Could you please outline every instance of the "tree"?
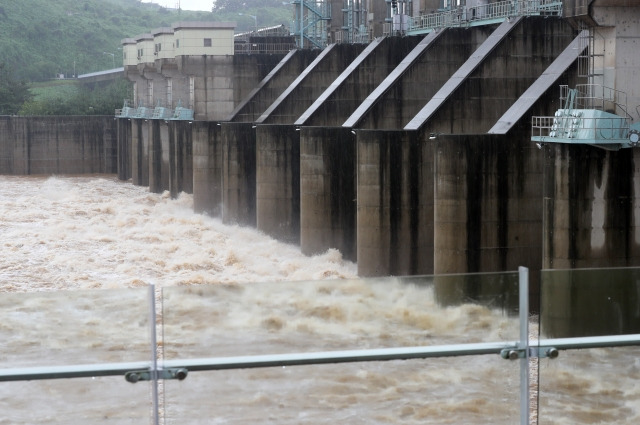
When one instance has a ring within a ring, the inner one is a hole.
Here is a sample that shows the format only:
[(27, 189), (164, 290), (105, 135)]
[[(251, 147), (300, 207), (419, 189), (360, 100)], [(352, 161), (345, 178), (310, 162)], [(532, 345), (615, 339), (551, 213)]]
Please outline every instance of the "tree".
[(123, 79), (106, 84), (108, 85), (91, 88), (85, 87), (78, 84), (73, 86), (73, 90), (69, 91), (59, 91), (51, 96), (33, 99), (25, 103), (20, 111), (20, 115), (114, 115), (115, 109), (122, 108), (123, 100), (132, 98), (132, 86), (130, 82)]
[(18, 82), (11, 77), (11, 74), (4, 63), (0, 63), (0, 115), (12, 115), (17, 113), (25, 102), (29, 100), (31, 96), (29, 89), (25, 82)]

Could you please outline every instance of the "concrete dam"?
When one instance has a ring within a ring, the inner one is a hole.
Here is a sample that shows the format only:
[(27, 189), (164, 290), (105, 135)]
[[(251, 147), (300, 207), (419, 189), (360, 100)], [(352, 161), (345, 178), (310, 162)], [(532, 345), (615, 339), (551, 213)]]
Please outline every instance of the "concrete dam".
[[(640, 64), (640, 7), (614, 1), (570, 2), (572, 15), (566, 16), (515, 16), (489, 25), (444, 27), (422, 34), (377, 37), (369, 43), (332, 43), (323, 48), (247, 54), (177, 55), (145, 57), (141, 50), (150, 50), (167, 31), (123, 42), (126, 56), (125, 76), (134, 83), (137, 103), (150, 107), (162, 99), (175, 105), (178, 98), (193, 110), (193, 118), (178, 120), (163, 115), (116, 116), (88, 120), (3, 117), (0, 124), (2, 174), (110, 172), (154, 192), (193, 193), (195, 210), (235, 224), (254, 227), (277, 239), (299, 245), (308, 256), (334, 248), (357, 264), (359, 276), (373, 276), (494, 272), (529, 267), (535, 287), (541, 269), (563, 269), (640, 266), (640, 174), (635, 158), (639, 149), (607, 149), (587, 144), (533, 143), (532, 116), (551, 116), (564, 106), (559, 97), (560, 86), (607, 83), (628, 94), (626, 114), (637, 123), (640, 98), (637, 75)], [(56, 132), (43, 141), (32, 130), (43, 125)], [(195, 28), (194, 24), (173, 26), (174, 33)], [(57, 155), (56, 167), (39, 165)], [(589, 11), (581, 3), (594, 3)]]

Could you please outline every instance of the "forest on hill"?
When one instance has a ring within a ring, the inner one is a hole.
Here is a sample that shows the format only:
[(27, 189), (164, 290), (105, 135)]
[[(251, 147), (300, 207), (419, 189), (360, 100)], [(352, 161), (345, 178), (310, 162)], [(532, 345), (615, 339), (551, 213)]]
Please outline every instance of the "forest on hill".
[[(90, 105), (105, 99), (120, 97), (127, 94), (127, 85), (119, 83), (105, 89), (116, 93), (102, 93), (97, 95), (72, 84), (52, 81), (61, 76), (70, 77), (122, 66), (121, 40), (181, 21), (220, 21), (237, 23), (236, 32), (248, 31), (254, 27), (256, 21), (247, 15), (256, 15), (258, 26), (268, 26), (281, 24), (289, 25), (292, 15), (291, 5), (281, 0), (222, 0), (212, 1), (212, 11), (190, 11), (165, 8), (152, 3), (142, 3), (138, 0), (0, 0), (0, 99), (0, 114), (42, 114), (97, 113), (96, 107)], [(107, 110), (113, 110), (110, 104)]]
[(92, 72), (122, 65), (121, 40), (184, 20), (213, 21), (232, 21), (237, 23), (239, 32), (251, 29), (254, 25), (253, 19), (238, 14), (240, 9), (246, 15), (258, 16), (258, 25), (263, 26), (289, 23), (292, 15), (291, 6), (279, 0), (218, 0), (218, 8), (212, 0), (212, 12), (197, 12), (164, 8), (152, 3), (142, 3), (137, 0), (32, 0), (26, 1), (0, 0), (0, 61), (4, 62), (13, 75), (27, 81), (44, 81), (60, 74), (75, 75)]

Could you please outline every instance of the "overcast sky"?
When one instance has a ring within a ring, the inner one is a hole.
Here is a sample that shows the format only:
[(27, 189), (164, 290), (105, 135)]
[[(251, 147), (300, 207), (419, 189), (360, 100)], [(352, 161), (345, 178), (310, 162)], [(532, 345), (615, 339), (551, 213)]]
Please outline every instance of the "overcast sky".
[(143, 3), (155, 3), (167, 7), (175, 8), (179, 2), (181, 9), (186, 10), (192, 10), (211, 11), (213, 3), (213, 0), (142, 0)]

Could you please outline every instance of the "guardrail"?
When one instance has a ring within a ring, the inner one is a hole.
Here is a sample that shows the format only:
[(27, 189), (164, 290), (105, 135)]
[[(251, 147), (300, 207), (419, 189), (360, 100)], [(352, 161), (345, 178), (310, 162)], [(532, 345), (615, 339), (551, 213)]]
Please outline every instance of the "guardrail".
[(452, 9), (410, 18), (409, 23), (408, 33), (414, 33), (429, 32), (440, 28), (451, 27), (460, 27), (489, 24), (511, 17), (524, 16), (562, 16), (562, 2), (555, 0), (511, 0), (509, 1), (501, 1), (473, 7), (462, 6)]
[(295, 42), (289, 43), (278, 43), (264, 42), (256, 41), (258, 42), (235, 43), (234, 50), (235, 54), (247, 54), (270, 53), (277, 53), (284, 54), (296, 48)]
[(538, 138), (546, 137), (550, 138), (594, 140), (604, 142), (626, 140), (629, 132), (630, 125), (629, 120), (622, 117), (609, 117), (605, 116), (591, 117), (585, 117), (581, 115), (582, 111), (574, 111), (569, 112), (567, 115), (549, 117), (547, 116), (536, 116), (532, 117), (532, 136)]
[(0, 381), (21, 381), (81, 378), (107, 376), (124, 376), (129, 383), (148, 381), (152, 389), (154, 423), (159, 424), (158, 388), (162, 380), (186, 380), (190, 373), (215, 370), (266, 368), (279, 368), (292, 366), (421, 359), (444, 357), (491, 355), (507, 360), (518, 360), (520, 365), (520, 425), (529, 425), (531, 396), (529, 383), (531, 358), (557, 358), (561, 350), (567, 350), (606, 347), (640, 346), (640, 334), (611, 336), (545, 339), (532, 342), (530, 333), (529, 298), (529, 270), (521, 267), (518, 272), (518, 298), (519, 340), (507, 341), (402, 347), (311, 352), (305, 353), (266, 354), (241, 356), (159, 360), (157, 356), (158, 344), (157, 335), (164, 335), (163, 322), (158, 320), (156, 302), (158, 295), (153, 285), (148, 287), (148, 311), (150, 330), (149, 360), (134, 362), (0, 369)]
[(129, 107), (127, 101), (125, 101), (123, 108), (115, 110), (115, 118), (126, 118), (161, 120), (179, 120), (194, 121), (194, 110), (187, 108), (181, 106), (181, 102), (179, 101), (175, 109), (168, 107), (164, 107), (159, 104), (153, 108), (147, 107), (141, 104), (136, 108)]

